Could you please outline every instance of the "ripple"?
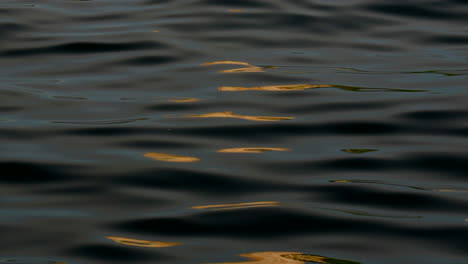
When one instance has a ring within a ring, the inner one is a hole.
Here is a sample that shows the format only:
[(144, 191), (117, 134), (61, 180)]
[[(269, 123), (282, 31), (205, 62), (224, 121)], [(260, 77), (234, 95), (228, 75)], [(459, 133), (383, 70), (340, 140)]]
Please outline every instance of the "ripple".
[(424, 111), (409, 111), (399, 116), (401, 117), (410, 120), (414, 122), (447, 122), (459, 120), (463, 120), (468, 118), (468, 111), (452, 110), (428, 110)]
[(163, 260), (167, 258), (163, 255), (157, 256), (154, 254), (150, 254), (138, 249), (118, 247), (119, 246), (111, 246), (96, 244), (85, 244), (87, 245), (77, 246), (68, 250), (65, 253), (82, 258), (93, 259), (104, 261), (147, 261), (151, 259), (158, 259)]
[(261, 202), (249, 202), (245, 203), (229, 204), (208, 205), (197, 206), (193, 206), (190, 208), (195, 209), (200, 209), (221, 210), (225, 210), (240, 209), (258, 207), (263, 207), (278, 206), (280, 202), (270, 201), (265, 201)]
[(149, 120), (149, 118), (135, 118), (131, 119), (111, 120), (86, 121), (51, 121), (51, 123), (60, 124), (65, 124), (84, 125), (105, 125), (120, 124), (133, 123), (133, 122)]
[(386, 218), (407, 219), (415, 219), (424, 218), (421, 216), (395, 215), (383, 214), (376, 212), (368, 211), (356, 210), (346, 209), (326, 208), (316, 208), (318, 209), (322, 209), (324, 210), (337, 212), (349, 214), (355, 216), (375, 217)]
[(33, 258), (0, 258), (0, 263), (3, 264), (67, 264), (64, 262), (49, 260)]
[(378, 149), (342, 149), (343, 152), (351, 153), (356, 154), (361, 154), (365, 153), (370, 152), (378, 151)]
[(45, 163), (13, 162), (0, 162), (0, 171), (3, 171), (0, 177), (0, 182), (7, 184), (7, 183), (16, 184), (44, 184), (56, 182), (71, 181), (78, 177), (70, 171), (78, 172), (80, 167), (76, 166), (68, 166)]
[(468, 192), (468, 190), (464, 189), (450, 188), (430, 188), (414, 186), (402, 184), (398, 184), (386, 181), (376, 180), (351, 179), (347, 180), (332, 180), (329, 182), (344, 183), (348, 183), (369, 184), (379, 184), (391, 186), (405, 187), (418, 190), (422, 190), (440, 192)]
[(191, 97), (179, 97), (173, 96), (169, 97), (165, 97), (159, 96), (161, 97), (154, 97), (151, 96), (147, 97), (132, 97), (120, 98), (120, 100), (139, 101), (162, 101), (180, 103), (195, 102), (200, 101), (200, 99)]
[(23, 49), (16, 49), (8, 50), (0, 52), (0, 56), (14, 57), (27, 56), (43, 55), (56, 54), (87, 54), (109, 52), (120, 52), (136, 50), (158, 48), (164, 47), (163, 45), (155, 42), (141, 41), (142, 42), (118, 43), (104, 43), (86, 42), (70, 43), (58, 45), (50, 47), (42, 47)]
[(386, 74), (434, 74), (441, 75), (449, 77), (458, 76), (468, 75), (467, 71), (466, 69), (454, 70), (430, 70), (408, 71), (375, 71), (367, 70), (352, 68), (337, 68), (337, 69), (342, 71), (337, 71), (340, 73), (364, 74), (379, 74), (377, 75)]
[[(76, 263), (206, 263), (210, 262), (311, 263), (349, 263), (345, 259), (370, 263), (465, 263), (468, 258), (467, 147), (468, 127), (467, 0), (383, 1), (361, 0), (340, 1), (230, 0), (53, 1), (3, 0), (0, 5), (0, 58), (0, 192), (0, 231), (3, 239), (0, 248), (9, 254), (0, 259), (28, 263), (62, 262)], [(244, 260), (237, 254), (250, 252)]]
[(271, 180), (267, 181), (263, 180), (255, 179), (222, 173), (199, 171), (192, 168), (187, 170), (171, 168), (172, 169), (166, 169), (148, 170), (115, 176), (115, 182), (122, 185), (133, 186), (144, 188), (161, 189), (192, 193), (201, 195), (220, 196), (239, 195), (239, 194), (282, 191), (285, 192), (295, 192), (304, 188), (292, 183), (276, 182)]
[(315, 195), (320, 194), (320, 200), (336, 203), (351, 205), (355, 205), (363, 207), (380, 208), (385, 208), (388, 210), (397, 210), (409, 212), (448, 212), (453, 213), (462, 212), (468, 208), (463, 201), (449, 197), (434, 195), (430, 192), (424, 192), (404, 191), (397, 189), (386, 189), (361, 186), (355, 186), (338, 185), (334, 186), (323, 186), (319, 189), (315, 188)]
[(84, 97), (68, 96), (54, 96), (52, 97), (58, 99), (73, 100), (88, 100), (89, 98)]
[(448, 155), (432, 153), (415, 154), (399, 159), (394, 159), (371, 157), (372, 156), (337, 158), (319, 161), (313, 160), (281, 163), (281, 162), (268, 163), (265, 168), (284, 171), (305, 171), (312, 170), (326, 172), (324, 171), (359, 172), (368, 172), (384, 170), (388, 172), (423, 172), (427, 175), (444, 175), (444, 177), (449, 177), (463, 179), (464, 164), (467, 158), (463, 155)]
[(409, 3), (398, 2), (394, 3), (377, 3), (369, 4), (365, 7), (369, 10), (385, 14), (401, 16), (409, 17), (414, 18), (420, 18), (434, 20), (460, 20), (460, 22), (466, 22), (467, 18), (463, 14), (462, 12), (456, 11), (449, 11), (442, 9), (437, 9), (431, 8), (427, 5), (422, 5), (414, 3)]
[[(129, 65), (136, 65), (136, 66), (140, 65), (144, 66), (157, 65), (175, 62), (178, 60), (176, 57), (170, 56), (144, 56), (140, 57), (135, 57), (122, 61), (121, 63)], [(152, 32), (156, 32), (158, 31), (154, 31)]]
[[(349, 218), (288, 209), (277, 207), (253, 207), (249, 208), (241, 208), (234, 210), (200, 210), (199, 213), (183, 216), (164, 216), (141, 219), (133, 219), (114, 224), (114, 228), (120, 231), (157, 235), (186, 236), (197, 237), (197, 236), (222, 238), (267, 239), (287, 237), (302, 234), (316, 235), (325, 234), (346, 234), (360, 232), (367, 232), (391, 234), (400, 235), (407, 230), (395, 226), (373, 221), (369, 218)], [(274, 225), (269, 224), (272, 219), (276, 219)]]

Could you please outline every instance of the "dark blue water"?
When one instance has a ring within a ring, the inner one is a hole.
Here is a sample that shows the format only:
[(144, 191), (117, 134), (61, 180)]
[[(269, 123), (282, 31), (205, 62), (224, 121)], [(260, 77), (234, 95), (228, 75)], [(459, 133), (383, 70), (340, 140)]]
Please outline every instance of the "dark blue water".
[(468, 264), (468, 0), (377, 1), (373, 0), (235, 0), (4, 0), (0, 1), (0, 264), (59, 263), (75, 264), (136, 263), (140, 264), (233, 263), (286, 264), (317, 263), (340, 264), (415, 264)]

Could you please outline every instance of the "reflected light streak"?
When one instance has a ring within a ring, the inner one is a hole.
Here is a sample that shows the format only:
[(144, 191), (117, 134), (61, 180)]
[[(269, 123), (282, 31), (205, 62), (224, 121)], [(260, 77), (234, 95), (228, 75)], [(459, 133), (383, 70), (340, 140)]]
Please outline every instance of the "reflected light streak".
[(231, 73), (252, 72), (265, 72), (263, 67), (256, 66), (246, 62), (236, 61), (212, 61), (214, 62), (210, 62), (202, 63), (201, 66), (220, 65), (239, 65), (246, 66), (246, 67), (231, 69), (218, 71), (221, 73)]
[(218, 90), (223, 91), (247, 91), (251, 90), (270, 91), (286, 91), (301, 90), (319, 88), (325, 88), (334, 87), (333, 85), (323, 84), (314, 84), (316, 85), (308, 84), (299, 84), (295, 85), (278, 85), (266, 86), (246, 87), (226, 86), (222, 86), (218, 87)]
[(110, 237), (105, 237), (117, 243), (126, 245), (144, 247), (158, 247), (156, 248), (170, 247), (183, 244), (183, 243), (174, 242), (170, 242), (150, 241), (133, 239), (129, 238), (119, 237), (108, 236)]
[(144, 157), (149, 158), (160, 161), (169, 162), (181, 162), (179, 163), (195, 162), (200, 161), (200, 159), (195, 157), (184, 156), (172, 155), (174, 154), (160, 153), (148, 152), (143, 154)]
[[(194, 118), (231, 118), (242, 119), (252, 121), (275, 121), (290, 120), (296, 118), (294, 117), (285, 117), (263, 116), (257, 116), (239, 115), (235, 114), (232, 112), (226, 111), (228, 112), (218, 112), (203, 114), (202, 114), (183, 115), (179, 117)], [(172, 116), (167, 116), (170, 117)]]
[(171, 102), (183, 103), (188, 102), (195, 102), (200, 101), (199, 99), (195, 98), (182, 98), (178, 99), (169, 99), (166, 101)]
[(277, 85), (263, 86), (249, 87), (227, 86), (222, 86), (218, 87), (218, 90), (223, 91), (247, 91), (251, 90), (270, 91), (297, 91), (309, 89), (326, 88), (335, 88), (346, 91), (355, 92), (425, 92), (428, 90), (403, 89), (382, 88), (364, 87), (349, 86), (332, 84), (296, 84), (294, 85)]
[(247, 261), (237, 262), (233, 262), (215, 263), (218, 264), (242, 264), (246, 263), (265, 264), (304, 264), (307, 262), (327, 264), (360, 264), (359, 262), (337, 259), (316, 255), (305, 254), (298, 252), (257, 252), (253, 253), (241, 254), (240, 256), (250, 259)]
[(260, 147), (246, 147), (242, 148), (229, 148), (217, 150), (217, 152), (226, 153), (261, 153), (269, 151), (290, 151), (290, 149), (286, 148), (278, 148)]

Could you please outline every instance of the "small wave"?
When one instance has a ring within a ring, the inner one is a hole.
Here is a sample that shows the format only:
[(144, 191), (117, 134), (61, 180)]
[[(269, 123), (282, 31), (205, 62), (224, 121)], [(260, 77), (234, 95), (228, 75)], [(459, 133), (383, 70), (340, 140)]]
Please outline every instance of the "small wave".
[(58, 124), (65, 124), (84, 125), (105, 125), (120, 124), (133, 123), (133, 122), (149, 120), (149, 118), (135, 118), (133, 119), (129, 119), (113, 120), (109, 120), (89, 121), (51, 121), (51, 123)]

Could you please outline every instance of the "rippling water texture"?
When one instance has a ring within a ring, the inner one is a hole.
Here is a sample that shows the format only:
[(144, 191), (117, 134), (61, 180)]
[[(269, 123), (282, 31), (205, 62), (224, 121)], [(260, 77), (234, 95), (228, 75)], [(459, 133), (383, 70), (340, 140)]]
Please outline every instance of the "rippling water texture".
[(0, 5), (0, 172), (0, 264), (72, 264), (139, 263), (195, 264), (218, 263), (299, 264), (303, 263), (362, 264), (468, 264), (468, 0), (409, 0), (405, 1), (349, 0), (21, 0), (1, 0)]

